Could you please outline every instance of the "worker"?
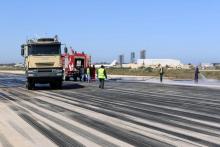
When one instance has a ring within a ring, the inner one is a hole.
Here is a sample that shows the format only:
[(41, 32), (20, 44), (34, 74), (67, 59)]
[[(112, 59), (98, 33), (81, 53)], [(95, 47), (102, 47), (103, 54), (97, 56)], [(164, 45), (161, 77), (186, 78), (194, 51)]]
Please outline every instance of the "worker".
[(199, 72), (200, 74), (199, 69), (197, 65), (195, 69), (195, 74), (194, 79), (195, 83), (198, 83), (199, 74)]
[(97, 76), (99, 80), (99, 88), (104, 89), (104, 82), (106, 78), (107, 80), (107, 76), (106, 71), (103, 65), (100, 66), (102, 67), (98, 69)]
[(92, 78), (90, 79), (95, 81), (95, 75), (96, 71), (95, 66), (94, 64), (91, 69), (91, 75), (90, 73), (91, 77)]
[(89, 65), (86, 69), (86, 75), (88, 84), (90, 81), (90, 72), (91, 74), (90, 70), (90, 66)]
[(79, 76), (81, 82), (84, 78), (84, 69), (82, 65), (79, 70)]
[(160, 81), (162, 84), (163, 81), (164, 69), (160, 64), (159, 67), (160, 65), (160, 70), (159, 68), (160, 72), (159, 70), (160, 77)]

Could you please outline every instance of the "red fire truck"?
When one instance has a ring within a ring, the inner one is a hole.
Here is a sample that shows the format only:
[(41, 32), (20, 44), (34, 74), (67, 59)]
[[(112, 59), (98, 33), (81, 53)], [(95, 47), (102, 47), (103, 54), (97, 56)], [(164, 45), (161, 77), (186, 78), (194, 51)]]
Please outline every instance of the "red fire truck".
[(77, 52), (72, 49), (70, 49), (71, 51), (72, 52), (68, 53), (68, 50), (65, 46), (65, 52), (62, 56), (63, 69), (64, 73), (63, 80), (70, 80), (70, 78), (73, 78), (76, 82), (79, 77), (80, 79), (79, 75), (80, 77), (79, 71), (80, 73), (80, 69), (85, 68), (89, 66), (91, 62), (91, 57), (83, 52)]

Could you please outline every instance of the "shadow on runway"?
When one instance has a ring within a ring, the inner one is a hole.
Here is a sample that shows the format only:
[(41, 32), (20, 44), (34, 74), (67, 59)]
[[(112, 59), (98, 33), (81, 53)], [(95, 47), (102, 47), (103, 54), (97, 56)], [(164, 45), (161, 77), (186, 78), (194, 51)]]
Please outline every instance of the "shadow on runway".
[(75, 83), (73, 84), (66, 84), (62, 86), (62, 89), (66, 90), (65, 89), (67, 90), (70, 89), (80, 89), (85, 87), (85, 86)]
[(85, 87), (85, 86), (75, 83), (73, 84), (63, 84), (62, 88), (60, 89), (53, 89), (48, 85), (50, 84), (43, 84), (45, 85), (41, 84), (40, 85), (38, 84), (36, 85), (34, 89), (35, 90), (63, 90), (76, 89), (80, 89)]

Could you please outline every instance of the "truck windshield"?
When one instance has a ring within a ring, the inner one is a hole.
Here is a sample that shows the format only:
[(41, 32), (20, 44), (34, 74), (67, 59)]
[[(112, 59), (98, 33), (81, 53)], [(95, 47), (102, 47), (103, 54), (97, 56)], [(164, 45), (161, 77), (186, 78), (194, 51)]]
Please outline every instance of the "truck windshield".
[(60, 45), (56, 45), (58, 44), (54, 45), (33, 45), (29, 48), (28, 53), (29, 51), (29, 55), (49, 55), (60, 54), (61, 52)]

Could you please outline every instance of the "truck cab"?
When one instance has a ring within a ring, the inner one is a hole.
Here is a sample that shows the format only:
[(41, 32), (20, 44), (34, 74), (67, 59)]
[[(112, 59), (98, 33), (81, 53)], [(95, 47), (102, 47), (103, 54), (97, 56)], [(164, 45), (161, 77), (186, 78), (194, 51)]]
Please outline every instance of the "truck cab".
[(53, 88), (61, 88), (62, 86), (62, 81), (63, 73), (61, 57), (61, 42), (58, 41), (57, 37), (53, 37), (55, 38), (44, 38), (34, 39), (28, 40), (25, 44), (21, 45), (21, 54), (24, 58), (24, 62), (26, 79), (27, 79), (26, 86), (29, 90), (34, 88), (36, 83), (42, 84), (49, 83), (52, 89)]

